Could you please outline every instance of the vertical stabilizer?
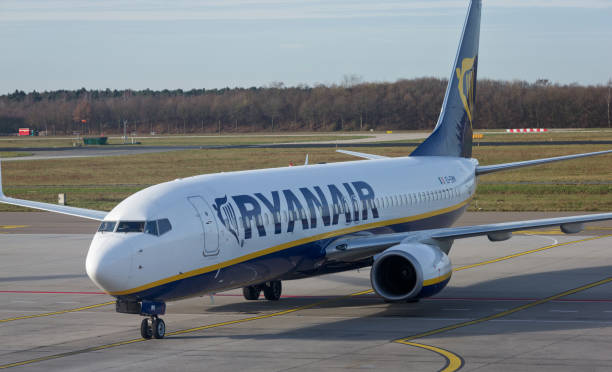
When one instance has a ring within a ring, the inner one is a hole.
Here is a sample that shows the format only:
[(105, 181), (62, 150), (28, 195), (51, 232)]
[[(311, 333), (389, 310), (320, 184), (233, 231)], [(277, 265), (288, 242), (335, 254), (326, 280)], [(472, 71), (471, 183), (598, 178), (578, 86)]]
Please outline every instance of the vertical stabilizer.
[(476, 92), (476, 86), (481, 10), (482, 4), (481, 0), (472, 0), (469, 7), (455, 61), (446, 91), (442, 109), (436, 127), (430, 136), (414, 150), (411, 156), (449, 156), (470, 158), (472, 153), (472, 125)]

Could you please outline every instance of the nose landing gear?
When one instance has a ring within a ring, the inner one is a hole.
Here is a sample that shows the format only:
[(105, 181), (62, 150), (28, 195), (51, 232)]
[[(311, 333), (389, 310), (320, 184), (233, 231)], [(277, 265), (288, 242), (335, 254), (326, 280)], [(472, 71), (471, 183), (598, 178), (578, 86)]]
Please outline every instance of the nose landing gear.
[(165, 302), (144, 300), (141, 302), (133, 301), (117, 300), (116, 305), (116, 311), (120, 313), (137, 314), (145, 316), (140, 325), (140, 333), (143, 339), (149, 339), (153, 338), (157, 339), (161, 339), (165, 337), (166, 329), (165, 322), (158, 316), (165, 314), (166, 305)]
[(145, 339), (151, 339), (152, 337), (156, 339), (160, 339), (164, 338), (166, 329), (164, 320), (155, 315), (154, 315), (149, 318), (151, 319), (145, 318), (142, 320), (140, 328), (141, 336)]

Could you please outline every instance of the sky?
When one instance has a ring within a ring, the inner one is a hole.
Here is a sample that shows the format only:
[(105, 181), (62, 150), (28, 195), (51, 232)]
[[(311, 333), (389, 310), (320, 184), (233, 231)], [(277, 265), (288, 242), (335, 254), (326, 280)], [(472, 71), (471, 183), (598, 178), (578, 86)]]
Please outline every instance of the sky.
[[(178, 89), (266, 86), (282, 81), (286, 86), (340, 83), (345, 75), (356, 75), (366, 82), (392, 81), (422, 77), (449, 77), (467, 7), (468, 0), (207, 0), (131, 0), (0, 0), (0, 95), (22, 89), (27, 92), (63, 89)], [(479, 78), (534, 81), (540, 77), (561, 84), (606, 84), (612, 77), (612, 0), (483, 0), (483, 8), (479, 60)]]

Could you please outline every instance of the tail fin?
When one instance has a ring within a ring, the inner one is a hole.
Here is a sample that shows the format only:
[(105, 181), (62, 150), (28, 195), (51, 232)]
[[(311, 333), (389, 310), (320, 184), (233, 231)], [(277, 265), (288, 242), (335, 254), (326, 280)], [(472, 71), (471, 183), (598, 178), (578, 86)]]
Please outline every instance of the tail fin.
[(412, 152), (411, 156), (436, 156), (471, 157), (472, 151), (472, 125), (476, 91), (476, 84), (481, 11), (482, 4), (480, 0), (471, 0), (452, 72), (448, 84), (441, 112), (436, 127), (430, 136)]

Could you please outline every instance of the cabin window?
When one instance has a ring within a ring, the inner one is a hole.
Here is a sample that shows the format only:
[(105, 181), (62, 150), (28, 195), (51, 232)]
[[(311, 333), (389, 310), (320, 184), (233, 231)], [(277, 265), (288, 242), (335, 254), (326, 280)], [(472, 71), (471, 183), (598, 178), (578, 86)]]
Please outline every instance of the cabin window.
[(262, 216), (261, 215), (257, 215), (256, 218), (257, 226), (262, 226), (263, 224)]
[(270, 224), (270, 220), (267, 213), (265, 213), (264, 216), (264, 221), (265, 225), (269, 225)]
[(98, 232), (113, 232), (117, 223), (116, 221), (103, 221), (99, 227)]

